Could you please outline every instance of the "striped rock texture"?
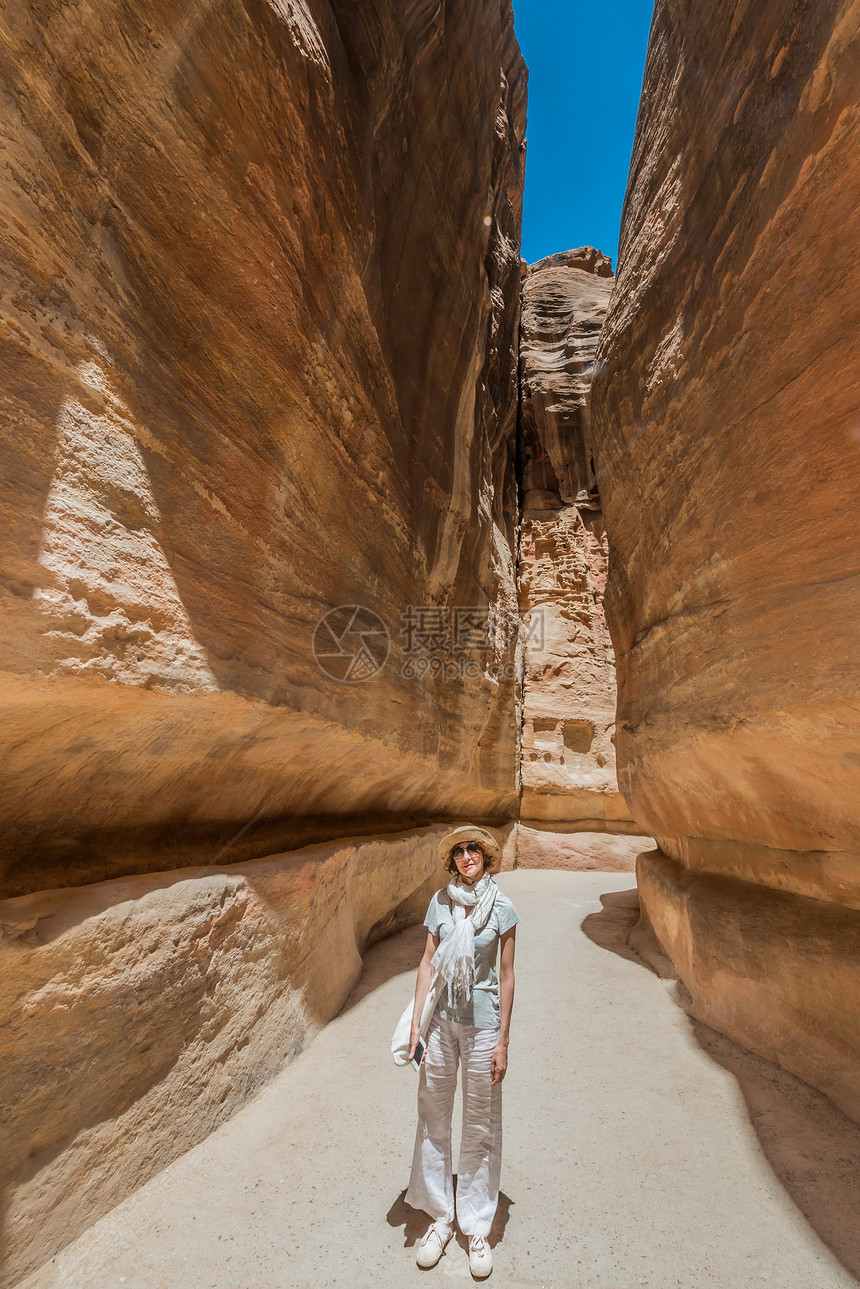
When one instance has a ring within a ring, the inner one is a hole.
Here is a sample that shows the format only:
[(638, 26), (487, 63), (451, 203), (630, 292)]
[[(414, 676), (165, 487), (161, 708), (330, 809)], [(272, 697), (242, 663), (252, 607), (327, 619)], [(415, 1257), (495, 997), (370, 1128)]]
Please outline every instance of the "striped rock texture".
[[(110, 0), (72, 7), (13, 0), (5, 11), (0, 77), (4, 89), (2, 407), (4, 469), (0, 481), (2, 851), (0, 895), (206, 861), (227, 846), (234, 861), (338, 833), (373, 831), (467, 810), (488, 819), (510, 817), (516, 805), (514, 455), (526, 76), (507, 0), (456, 6), (421, 0), (399, 5), (351, 0), (122, 5)], [(474, 609), (479, 626), (456, 640), (454, 610)]]
[(0, 1099), (7, 1131), (0, 1167), (3, 1278), (11, 1284), (233, 1112), (342, 1006), (368, 942), (419, 917), (441, 879), (434, 845), (451, 817), (509, 821), (517, 807), (518, 612), (515, 582), (517, 355), (526, 78), (509, 1), (217, 0), (206, 5), (96, 0), (73, 6), (13, 0), (4, 8), (0, 68), (3, 95), (0, 548), (0, 831)]
[(860, 867), (858, 658), (860, 654), (860, 378), (860, 174), (856, 164), (860, 115), (859, 4), (711, 4), (699, 0), (657, 0), (623, 221), (617, 281), (600, 343), (592, 403), (592, 427), (610, 547), (607, 613), (618, 660), (618, 777), (633, 814), (661, 849), (639, 865), (645, 919), (673, 960), (700, 1017), (832, 1094), (843, 1108), (860, 1118)]

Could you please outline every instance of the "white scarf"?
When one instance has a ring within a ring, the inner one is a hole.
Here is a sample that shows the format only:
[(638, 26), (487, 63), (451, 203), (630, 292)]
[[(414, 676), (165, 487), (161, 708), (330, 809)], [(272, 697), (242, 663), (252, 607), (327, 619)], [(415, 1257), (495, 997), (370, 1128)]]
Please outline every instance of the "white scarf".
[(491, 914), (498, 889), (491, 876), (485, 874), (474, 887), (467, 886), (457, 879), (446, 888), (451, 904), (454, 923), (452, 932), (441, 942), (433, 957), (432, 967), (447, 984), (449, 1003), (453, 1008), (458, 1000), (468, 1001), (472, 996), (474, 984), (474, 935), (485, 927)]

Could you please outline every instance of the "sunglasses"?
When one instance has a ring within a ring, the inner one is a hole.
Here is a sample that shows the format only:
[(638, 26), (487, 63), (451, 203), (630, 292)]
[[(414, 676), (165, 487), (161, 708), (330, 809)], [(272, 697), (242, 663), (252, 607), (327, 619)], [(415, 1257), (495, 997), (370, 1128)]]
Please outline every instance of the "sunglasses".
[(467, 851), (470, 854), (482, 853), (482, 848), (479, 842), (471, 841), (464, 845), (460, 844), (456, 845), (452, 850), (451, 854), (454, 859), (464, 855)]

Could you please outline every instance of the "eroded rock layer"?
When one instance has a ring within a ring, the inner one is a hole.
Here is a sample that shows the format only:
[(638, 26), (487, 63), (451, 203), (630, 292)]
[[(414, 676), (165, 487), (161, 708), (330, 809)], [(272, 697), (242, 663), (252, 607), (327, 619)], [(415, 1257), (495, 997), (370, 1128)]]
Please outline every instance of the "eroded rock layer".
[[(3, 686), (0, 892), (8, 895), (138, 871), (270, 852), (319, 836), (453, 813), (510, 818), (516, 806), (514, 512), (513, 458), (525, 79), (508, 0), (458, 6), (422, 0), (401, 7), (344, 0), (122, 6), (111, 0), (74, 8), (13, 1), (5, 11), (0, 73), (4, 98), (2, 331), (4, 468), (0, 482)], [(454, 637), (456, 609), (474, 609), (469, 636)], [(338, 606), (361, 606), (361, 614), (317, 625)]]
[(228, 867), (136, 876), (0, 901), (0, 1103), (4, 1108), (4, 1142), (0, 1165), (3, 1235), (0, 1283), (12, 1285), (173, 1159), (194, 1145), (239, 1108), (338, 1011), (361, 972), (361, 955), (368, 944), (422, 918), (441, 871), (434, 853), (444, 827), (385, 837), (344, 840)]
[(508, 849), (516, 848), (517, 867), (526, 868), (558, 869), (572, 871), (635, 872), (638, 854), (653, 849), (653, 839), (645, 836), (630, 835), (613, 824), (610, 829), (605, 826), (599, 831), (587, 831), (581, 826), (574, 829), (568, 824), (542, 821), (532, 826), (521, 824), (514, 825)]
[[(615, 690), (614, 657), (603, 608), (607, 566), (607, 546), (591, 440), (589, 398), (598, 337), (614, 282), (609, 259), (592, 248), (582, 248), (544, 259), (529, 268), (524, 279), (520, 345), (522, 509), (519, 558), (520, 608), (525, 621), (521, 817), (524, 821), (553, 821), (574, 830), (638, 831), (618, 787), (615, 770)], [(558, 854), (561, 834), (556, 830), (549, 850)]]
[(860, 1109), (860, 1042), (854, 1021), (860, 1009), (855, 925), (860, 907), (860, 824), (857, 809), (860, 715), (855, 699), (860, 648), (858, 506), (860, 499), (860, 176), (857, 165), (860, 76), (857, 4), (716, 6), (695, 0), (657, 0), (622, 228), (618, 277), (600, 345), (591, 409), (601, 490), (611, 546), (607, 609), (619, 670), (619, 780), (635, 816), (658, 840), (663, 854), (641, 872), (644, 911), (691, 993), (697, 1014), (829, 1091), (853, 1115)]

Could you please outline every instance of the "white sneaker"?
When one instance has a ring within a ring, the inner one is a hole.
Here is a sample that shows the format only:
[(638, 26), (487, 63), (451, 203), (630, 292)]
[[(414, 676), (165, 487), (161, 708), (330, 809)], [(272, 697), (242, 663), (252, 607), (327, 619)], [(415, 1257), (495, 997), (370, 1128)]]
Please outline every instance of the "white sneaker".
[(425, 1269), (434, 1267), (439, 1261), (453, 1233), (452, 1226), (443, 1221), (437, 1221), (430, 1226), (418, 1246), (416, 1260), (418, 1266)]
[(481, 1236), (471, 1236), (469, 1240), (469, 1263), (471, 1274), (477, 1278), (487, 1278), (493, 1270), (493, 1262), (492, 1253), (485, 1237)]

